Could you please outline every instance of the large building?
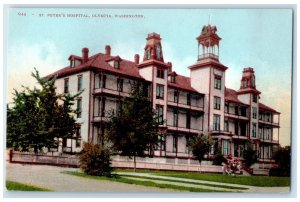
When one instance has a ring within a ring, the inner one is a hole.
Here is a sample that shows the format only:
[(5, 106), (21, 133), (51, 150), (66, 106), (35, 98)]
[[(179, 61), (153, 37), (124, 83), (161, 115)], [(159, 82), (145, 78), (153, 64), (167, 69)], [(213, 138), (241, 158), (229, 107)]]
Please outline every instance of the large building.
[[(162, 40), (159, 34), (155, 33), (148, 34), (142, 60), (137, 53), (132, 61), (126, 60), (117, 55), (111, 55), (111, 47), (107, 45), (104, 53), (100, 53), (90, 56), (88, 48), (82, 48), (82, 56), (70, 55), (69, 59), (70, 65), (50, 75), (57, 77), (56, 86), (59, 93), (69, 93), (74, 94), (83, 89), (85, 90), (77, 100), (76, 106), (80, 111), (77, 115), (77, 122), (80, 126), (79, 133), (81, 138), (69, 140), (64, 144), (65, 150), (80, 151), (83, 142), (101, 143), (108, 114), (112, 110), (116, 110), (122, 97), (130, 95), (132, 82), (139, 81), (144, 83), (154, 108), (157, 113), (160, 126), (160, 142), (153, 152), (154, 156), (187, 159), (193, 157), (187, 146), (187, 144), (191, 137), (201, 134), (210, 135), (214, 142), (213, 147), (220, 147), (224, 156), (241, 157), (247, 140), (252, 140), (253, 147), (257, 151), (260, 161), (270, 162), (273, 150), (279, 143), (279, 119), (280, 113), (260, 102), (261, 92), (256, 89), (254, 69), (250, 67), (244, 68), (242, 73), (240, 89), (236, 90), (230, 89), (225, 86), (225, 76), (228, 68), (219, 61), (219, 44), (221, 39), (217, 34), (217, 29), (214, 25), (203, 26), (200, 36), (196, 38), (198, 47), (198, 55), (195, 63), (188, 67), (190, 72), (190, 77), (182, 76), (173, 71), (171, 62), (164, 62)], [(214, 149), (212, 148), (212, 157)]]

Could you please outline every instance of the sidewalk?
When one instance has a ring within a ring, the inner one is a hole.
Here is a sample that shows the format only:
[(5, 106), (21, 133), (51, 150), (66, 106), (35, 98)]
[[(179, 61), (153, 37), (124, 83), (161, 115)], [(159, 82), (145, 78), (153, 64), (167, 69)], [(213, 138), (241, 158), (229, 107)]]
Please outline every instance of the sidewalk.
[(56, 192), (121, 192), (125, 193), (130, 192), (137, 192), (135, 193), (146, 192), (150, 193), (153, 192), (179, 192), (171, 189), (163, 189), (152, 187), (147, 187), (138, 185), (134, 185), (122, 183), (91, 179), (74, 176), (61, 173), (63, 171), (69, 170), (72, 171), (78, 171), (78, 169), (72, 168), (67, 168), (51, 166), (41, 165), (30, 165), (14, 164), (6, 163), (6, 179), (22, 183), (29, 184), (49, 189)]
[[(143, 173), (122, 172), (118, 172), (119, 175), (129, 176), (131, 176), (127, 178), (131, 178), (136, 180), (140, 179), (141, 180), (146, 180), (141, 178), (136, 178), (139, 177), (158, 178), (154, 180), (146, 179), (157, 183), (165, 183), (181, 186), (185, 186), (201, 188), (209, 189), (219, 191), (243, 192), (252, 193), (286, 193), (290, 191), (290, 187), (260, 187), (244, 185), (235, 184), (227, 183), (217, 182), (202, 180), (197, 180), (182, 178), (166, 176), (162, 176), (153, 174)], [(232, 189), (216, 187), (218, 185), (225, 186), (235, 187), (238, 189)], [(210, 185), (199, 185), (191, 184), (188, 182), (197, 183), (208, 184)], [(166, 180), (174, 180), (179, 181), (181, 182), (176, 182), (164, 181)], [(247, 188), (247, 190), (242, 190), (237, 188)], [(208, 186), (211, 185), (213, 186)]]

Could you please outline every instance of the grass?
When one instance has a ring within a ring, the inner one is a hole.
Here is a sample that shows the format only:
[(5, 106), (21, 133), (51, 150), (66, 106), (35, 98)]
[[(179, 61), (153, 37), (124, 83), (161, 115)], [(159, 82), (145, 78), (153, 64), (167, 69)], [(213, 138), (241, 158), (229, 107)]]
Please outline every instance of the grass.
[[(263, 187), (271, 187), (290, 186), (290, 177), (286, 177), (256, 176), (234, 176), (236, 177), (225, 175), (219, 174), (197, 173), (187, 172), (161, 171), (137, 170), (137, 172), (155, 174), (155, 175), (168, 176), (182, 178), (200, 180), (228, 183), (244, 185), (256, 186)], [(115, 170), (115, 172), (133, 172), (133, 170), (123, 170), (117, 169), (119, 170)]]
[(44, 188), (39, 187), (30, 185), (17, 182), (6, 180), (6, 186), (7, 190), (12, 191), (51, 191), (51, 190)]
[(225, 192), (227, 191), (222, 191), (209, 189), (205, 189), (192, 187), (178, 186), (179, 185), (163, 184), (157, 183), (150, 181), (144, 180), (144, 181), (129, 179), (122, 177), (118, 175), (112, 175), (111, 177), (97, 176), (93, 176), (85, 174), (85, 173), (73, 171), (63, 171), (62, 173), (76, 176), (81, 177), (92, 179), (101, 180), (106, 180), (115, 182), (119, 182), (129, 184), (140, 185), (150, 187), (164, 188), (177, 190), (180, 191), (200, 192)]
[(140, 176), (124, 175), (122, 174), (121, 176), (137, 178), (145, 179), (156, 180), (160, 180), (172, 182), (185, 183), (197, 185), (210, 186), (221, 188), (231, 189), (242, 190), (246, 190), (249, 188), (240, 187), (236, 186), (224, 185), (220, 185), (204, 183), (194, 182), (187, 182), (180, 180), (168, 179), (164, 179), (156, 177), (148, 177)]

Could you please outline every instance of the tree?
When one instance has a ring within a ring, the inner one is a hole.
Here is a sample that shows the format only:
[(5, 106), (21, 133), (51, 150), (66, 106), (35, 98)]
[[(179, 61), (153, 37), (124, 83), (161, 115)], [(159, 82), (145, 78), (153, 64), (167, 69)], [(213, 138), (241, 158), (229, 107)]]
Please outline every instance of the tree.
[(278, 165), (278, 168), (272, 170), (272, 172), (270, 169), (270, 174), (280, 176), (290, 176), (291, 162), (291, 147), (289, 146), (285, 146), (287, 147), (281, 147), (273, 154), (273, 158)]
[(258, 158), (255, 150), (253, 150), (253, 146), (251, 142), (252, 141), (247, 141), (246, 144), (245, 148), (243, 152), (244, 163), (245, 163), (247, 167), (249, 167), (255, 163), (257, 162), (257, 158)]
[(136, 169), (136, 156), (145, 156), (145, 150), (151, 151), (158, 141), (158, 123), (153, 110), (152, 105), (148, 97), (142, 87), (139, 83), (135, 83), (132, 87), (132, 91), (130, 96), (121, 100), (120, 101), (120, 107), (116, 112), (112, 112), (110, 116), (107, 125), (107, 138), (112, 144), (112, 148), (120, 153), (134, 159), (134, 172)]
[(199, 162), (200, 166), (202, 161), (209, 152), (211, 148), (212, 142), (208, 135), (206, 135), (202, 134), (194, 138), (194, 140), (190, 141), (189, 145), (188, 146), (190, 147), (193, 154)]
[(81, 92), (72, 96), (67, 94), (65, 95), (60, 95), (56, 93), (55, 78), (48, 79), (40, 77), (39, 73), (35, 68), (35, 72), (31, 75), (37, 80), (38, 88), (35, 87), (32, 89), (23, 86), (22, 92), (15, 90), (13, 99), (14, 101), (12, 107), (7, 109), (7, 145), (15, 149), (19, 149), (23, 151), (27, 151), (32, 148), (36, 153), (44, 147), (49, 148), (56, 147), (57, 145), (55, 138), (70, 138), (74, 135), (76, 128), (75, 120), (72, 114), (76, 113), (76, 110), (71, 109), (75, 99)]
[(80, 167), (85, 173), (89, 175), (106, 176), (110, 176), (112, 170), (111, 163), (110, 154), (110, 150), (97, 144), (98, 145), (96, 145), (89, 143), (84, 143), (83, 148), (79, 156), (80, 160)]

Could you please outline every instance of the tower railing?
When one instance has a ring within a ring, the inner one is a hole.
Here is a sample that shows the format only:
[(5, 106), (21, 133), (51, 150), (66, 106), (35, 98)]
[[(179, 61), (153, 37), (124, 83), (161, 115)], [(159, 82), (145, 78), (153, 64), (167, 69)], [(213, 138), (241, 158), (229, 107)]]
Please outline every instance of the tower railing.
[(219, 56), (213, 53), (207, 53), (199, 55), (198, 56), (198, 60), (202, 60), (204, 59), (211, 58), (217, 60), (219, 60)]

